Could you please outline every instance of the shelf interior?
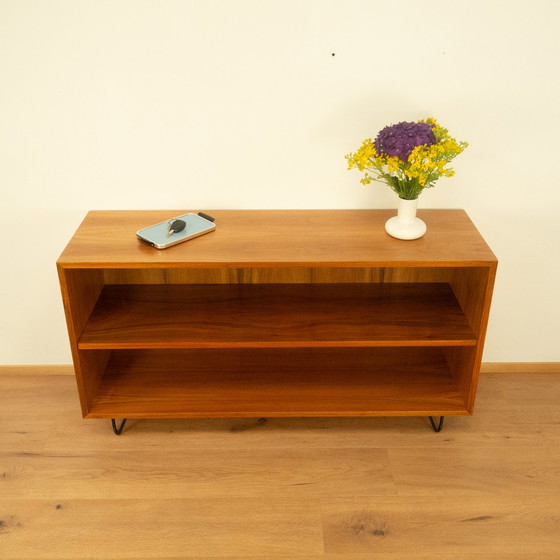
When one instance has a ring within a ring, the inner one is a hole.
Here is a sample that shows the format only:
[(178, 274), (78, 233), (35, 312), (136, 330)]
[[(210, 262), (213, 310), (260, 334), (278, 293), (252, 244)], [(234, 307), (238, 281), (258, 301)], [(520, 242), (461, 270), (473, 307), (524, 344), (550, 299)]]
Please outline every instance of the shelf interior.
[(453, 415), (468, 414), (463, 396), (445, 358), (445, 349), (437, 347), (413, 347), (409, 348), (356, 348), (228, 349), (118, 350), (113, 351), (87, 417), (92, 418), (208, 417), (321, 416)]
[(105, 285), (79, 339), (79, 349), (176, 348), (255, 348), (393, 346), (474, 346), (476, 338), (449, 284), (437, 283), (254, 284), (170, 285)]

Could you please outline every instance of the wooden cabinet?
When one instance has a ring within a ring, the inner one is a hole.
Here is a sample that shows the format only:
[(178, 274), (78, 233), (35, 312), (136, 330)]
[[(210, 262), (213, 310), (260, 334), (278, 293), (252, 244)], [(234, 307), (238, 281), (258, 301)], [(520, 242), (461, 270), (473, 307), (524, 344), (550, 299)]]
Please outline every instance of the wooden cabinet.
[(135, 239), (135, 231), (184, 211), (95, 211), (88, 214), (57, 262), (82, 410), (85, 418), (445, 415), (472, 414), (497, 263), (495, 256), (462, 210), (429, 210), (418, 212), (428, 225), (427, 235), (415, 241), (394, 240), (384, 232), (384, 222), (395, 212), (380, 210), (214, 211), (216, 231), (165, 250), (156, 250)]

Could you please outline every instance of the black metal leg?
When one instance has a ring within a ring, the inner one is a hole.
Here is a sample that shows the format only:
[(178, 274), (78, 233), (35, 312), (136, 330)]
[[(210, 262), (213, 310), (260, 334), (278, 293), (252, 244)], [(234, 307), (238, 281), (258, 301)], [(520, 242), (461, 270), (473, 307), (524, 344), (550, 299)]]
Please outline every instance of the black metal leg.
[(123, 419), (119, 427), (117, 427), (115, 419), (111, 419), (113, 432), (117, 435), (121, 435), (127, 420), (128, 419)]
[(436, 425), (436, 424), (432, 416), (430, 416), (429, 419), (433, 429), (435, 432), (439, 432), (442, 430), (444, 421), (444, 416), (440, 416), (439, 424)]

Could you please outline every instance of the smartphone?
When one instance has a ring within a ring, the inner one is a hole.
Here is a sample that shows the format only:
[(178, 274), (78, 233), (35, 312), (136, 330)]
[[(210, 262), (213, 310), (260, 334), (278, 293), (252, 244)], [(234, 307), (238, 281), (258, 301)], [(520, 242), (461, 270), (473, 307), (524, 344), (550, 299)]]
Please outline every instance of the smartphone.
[[(140, 230), (136, 232), (137, 238), (157, 249), (164, 249), (177, 244), (213, 231), (216, 227), (211, 216), (201, 213), (197, 214), (193, 213), (188, 213), (159, 223)], [(186, 225), (184, 229), (179, 232), (175, 232), (168, 236), (169, 226), (173, 221), (179, 219), (185, 221)]]

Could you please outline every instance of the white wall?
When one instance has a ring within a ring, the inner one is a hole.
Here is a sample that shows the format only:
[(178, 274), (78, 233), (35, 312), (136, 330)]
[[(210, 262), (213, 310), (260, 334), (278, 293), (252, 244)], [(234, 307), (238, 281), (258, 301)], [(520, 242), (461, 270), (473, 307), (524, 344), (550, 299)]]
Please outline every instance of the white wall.
[(560, 361), (559, 296), (560, 198), (558, 160), (560, 45), (557, 31), (560, 3), (554, 0), (417, 0), (160, 0), (0, 0), (0, 231), (4, 248), (0, 281), (0, 364), (70, 363), (70, 356), (55, 266), (56, 259), (88, 209), (349, 208), (395, 207), (394, 194), (384, 185), (361, 186), (358, 172), (348, 172), (343, 156), (387, 124), (433, 116), (471, 147), (454, 161), (457, 174), (421, 196), (421, 207), (465, 207), (500, 261), (485, 355), (485, 361)]

